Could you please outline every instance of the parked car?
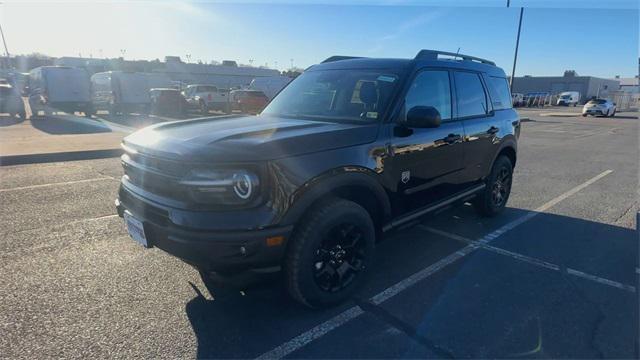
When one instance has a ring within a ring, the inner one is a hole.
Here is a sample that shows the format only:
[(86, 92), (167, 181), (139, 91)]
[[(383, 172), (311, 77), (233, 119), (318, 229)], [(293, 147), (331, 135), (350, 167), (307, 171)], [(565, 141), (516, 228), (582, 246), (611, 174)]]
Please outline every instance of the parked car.
[(521, 93), (512, 93), (512, 103), (514, 107), (524, 106), (524, 95)]
[(188, 85), (183, 94), (190, 108), (199, 110), (204, 115), (208, 115), (210, 110), (221, 111), (227, 114), (231, 112), (231, 106), (229, 98), (229, 91), (225, 89), (219, 89), (218, 87), (211, 85)]
[(232, 106), (232, 110), (238, 110), (244, 113), (249, 113), (256, 114), (263, 110), (269, 101), (268, 97), (261, 91), (253, 90), (233, 90), (230, 94), (231, 102)]
[(155, 88), (150, 90), (151, 108), (151, 114), (155, 115), (173, 117), (181, 118), (186, 116), (187, 108), (187, 103), (179, 89), (165, 88)]
[(617, 108), (616, 104), (610, 100), (606, 99), (592, 99), (583, 106), (582, 115), (584, 118), (588, 115), (596, 115), (608, 117), (612, 117), (615, 116)]
[(249, 89), (262, 91), (268, 98), (270, 100), (288, 84), (292, 79), (288, 77), (284, 76), (270, 76), (266, 77), (258, 77), (252, 80), (249, 86)]
[(149, 113), (151, 105), (151, 99), (149, 95), (150, 88), (169, 87), (171, 84), (171, 80), (163, 74), (121, 71), (108, 71), (94, 74), (91, 78), (91, 83), (92, 101), (95, 111), (104, 110), (108, 111), (110, 115), (114, 115), (132, 113), (141, 113), (145, 114)]
[(557, 105), (562, 106), (568, 106), (572, 105), (576, 107), (580, 100), (580, 92), (571, 91), (569, 92), (564, 92), (560, 93), (557, 101)]
[(482, 216), (494, 216), (503, 211), (510, 193), (520, 130), (519, 114), (513, 109), (505, 72), (490, 61), (466, 55), (422, 49), (414, 59), (383, 59), (332, 57), (304, 72), (271, 101), (260, 115), (228, 119), (199, 119), (157, 124), (131, 134), (124, 139), (122, 162), (124, 170), (116, 206), (133, 239), (146, 247), (157, 247), (193, 265), (207, 278), (213, 271), (224, 276), (250, 270), (281, 268), (289, 294), (304, 305), (318, 307), (336, 304), (352, 297), (371, 270), (376, 240), (385, 232), (452, 205), (471, 201)]
[(8, 113), (11, 117), (15, 117), (17, 114), (21, 119), (26, 119), (26, 113), (24, 104), (23, 100), (19, 91), (7, 82), (1, 82), (5, 79), (0, 79), (0, 113)]
[(91, 116), (94, 111), (91, 102), (90, 82), (88, 74), (84, 69), (71, 67), (59, 66), (43, 66), (31, 70), (29, 74), (29, 103), (33, 117), (38, 116), (42, 111), (46, 115), (59, 111), (71, 113), (78, 112), (82, 112), (87, 116)]

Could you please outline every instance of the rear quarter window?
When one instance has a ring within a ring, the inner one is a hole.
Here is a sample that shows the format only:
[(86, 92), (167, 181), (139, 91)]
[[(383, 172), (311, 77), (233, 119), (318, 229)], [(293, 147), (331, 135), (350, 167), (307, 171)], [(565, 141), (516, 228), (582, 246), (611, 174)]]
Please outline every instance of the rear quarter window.
[(509, 90), (509, 86), (506, 78), (489, 76), (486, 77), (488, 85), (489, 92), (494, 110), (499, 110), (512, 108), (512, 100), (511, 95)]

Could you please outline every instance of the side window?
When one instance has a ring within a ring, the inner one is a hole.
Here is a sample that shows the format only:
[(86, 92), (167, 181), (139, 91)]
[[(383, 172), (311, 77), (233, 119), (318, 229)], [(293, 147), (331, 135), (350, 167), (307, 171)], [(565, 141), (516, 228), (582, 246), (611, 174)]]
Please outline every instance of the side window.
[(512, 102), (508, 84), (506, 78), (489, 76), (484, 78), (488, 81), (487, 82), (492, 103), (494, 110), (499, 110), (512, 108)]
[(454, 74), (456, 86), (456, 99), (459, 117), (482, 116), (486, 115), (488, 111), (486, 95), (482, 83), (478, 74), (466, 72), (455, 72)]
[(416, 76), (411, 85), (405, 98), (405, 114), (412, 108), (416, 106), (431, 106), (435, 108), (440, 112), (441, 118), (444, 121), (451, 119), (451, 96), (450, 83), (448, 71), (436, 70), (427, 70), (421, 72)]

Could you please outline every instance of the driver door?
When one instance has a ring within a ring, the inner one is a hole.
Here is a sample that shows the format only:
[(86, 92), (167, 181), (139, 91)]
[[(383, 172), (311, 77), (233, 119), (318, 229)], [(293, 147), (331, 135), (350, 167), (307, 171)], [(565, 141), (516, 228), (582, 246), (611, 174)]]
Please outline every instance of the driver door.
[[(449, 71), (442, 69), (426, 69), (417, 73), (405, 96), (404, 107), (397, 122), (392, 124), (391, 152), (391, 174), (396, 187), (401, 212), (414, 210), (446, 196), (459, 182), (464, 166), (462, 145), (464, 136), (462, 123), (456, 120), (452, 112), (453, 107), (452, 84)], [(442, 118), (441, 126), (434, 128), (407, 128), (402, 125), (408, 111), (415, 106), (431, 106), (438, 110)]]

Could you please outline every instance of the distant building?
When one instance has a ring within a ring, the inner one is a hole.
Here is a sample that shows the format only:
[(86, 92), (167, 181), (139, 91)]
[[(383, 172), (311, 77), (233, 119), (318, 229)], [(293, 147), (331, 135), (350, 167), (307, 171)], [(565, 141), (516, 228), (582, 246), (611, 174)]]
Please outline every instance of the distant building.
[(636, 77), (632, 78), (622, 78), (618, 77), (614, 78), (620, 82), (620, 86), (619, 90), (625, 93), (635, 94), (639, 94), (640, 92), (639, 79), (637, 75)]
[(280, 71), (273, 69), (260, 68), (245, 66), (238, 66), (235, 61), (223, 61), (221, 65), (189, 63), (184, 63), (178, 56), (166, 56), (164, 66), (153, 70), (155, 72), (159, 72), (167, 74), (174, 81), (178, 81), (189, 84), (207, 84), (214, 85), (221, 88), (228, 88), (248, 86), (254, 78), (263, 77), (280, 76)]
[(533, 76), (515, 77), (512, 86), (512, 92), (525, 94), (531, 92), (547, 92), (554, 95), (567, 91), (576, 91), (580, 93), (583, 100), (595, 97), (608, 97), (614, 92), (619, 90), (620, 84), (620, 79), (607, 79), (588, 76), (579, 76), (573, 71), (565, 71), (564, 76)]

